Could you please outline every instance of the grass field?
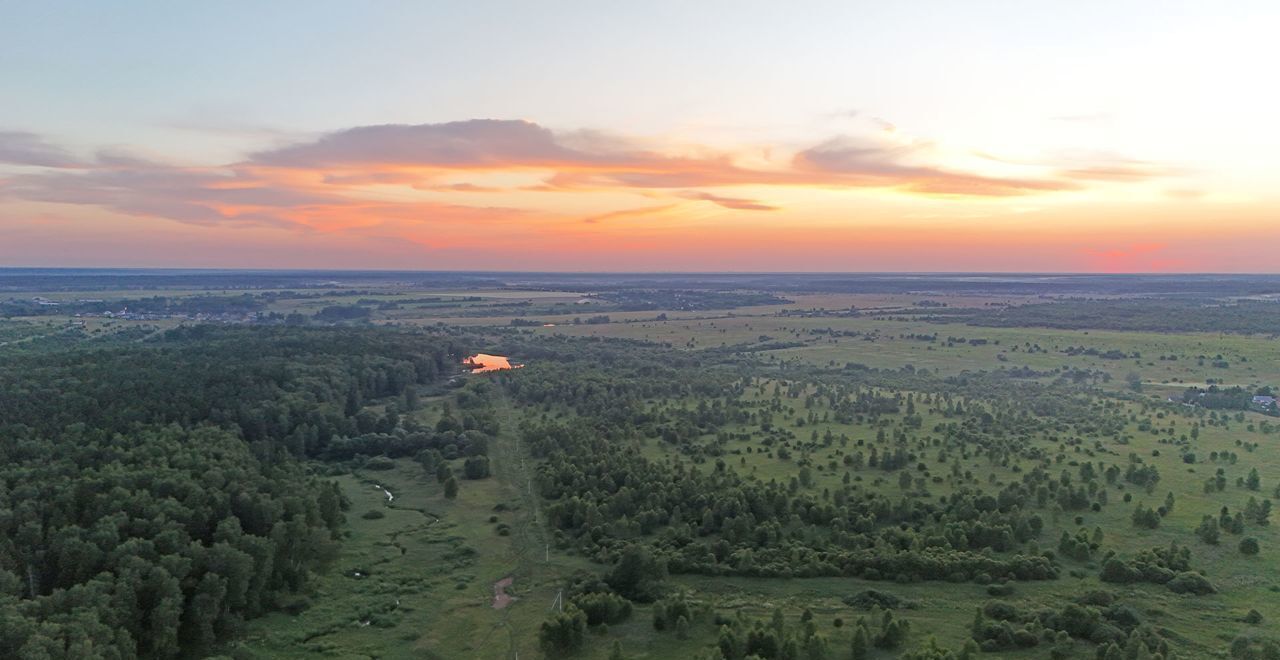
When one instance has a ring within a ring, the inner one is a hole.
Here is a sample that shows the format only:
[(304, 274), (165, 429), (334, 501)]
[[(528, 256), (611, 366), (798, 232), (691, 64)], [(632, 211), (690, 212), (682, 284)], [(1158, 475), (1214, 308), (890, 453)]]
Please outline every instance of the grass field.
[[(394, 469), (383, 471), (358, 470), (337, 478), (351, 503), (342, 554), (319, 576), (311, 606), (297, 615), (277, 613), (251, 623), (244, 648), (256, 657), (423, 658), (481, 658), (536, 657), (536, 631), (554, 599), (564, 576), (586, 563), (549, 552), (530, 492), (527, 472), (514, 435), (505, 431), (491, 454), (494, 473), (490, 478), (464, 481), (457, 499), (445, 499), (442, 486), (418, 464), (406, 459), (396, 460)], [(516, 599), (504, 609), (494, 609), (494, 583), (510, 576), (514, 580), (508, 592)]]
[[(494, 290), (424, 291), (403, 295), (388, 291), (281, 300), (272, 311), (311, 314), (329, 305), (352, 305), (362, 298), (393, 302), (411, 297), (443, 300), (375, 312), (373, 323), (465, 326), (478, 333), (508, 328), (513, 317), (553, 324), (519, 329), (524, 336), (612, 337), (661, 344), (691, 353), (735, 346), (764, 370), (789, 365), (787, 373), (852, 364), (894, 370), (907, 366), (941, 376), (1023, 367), (1040, 373), (1026, 380), (1047, 383), (1070, 370), (1084, 372), (1101, 400), (1121, 401), (1128, 422), (1118, 437), (1031, 437), (1026, 441), (1053, 458), (1053, 470), (1075, 475), (1081, 460), (1125, 466), (1131, 453), (1158, 469), (1161, 480), (1151, 493), (1123, 481), (1107, 486), (1108, 504), (1100, 509), (1048, 515), (1034, 550), (1056, 550), (1061, 532), (1104, 530), (1104, 549), (1124, 557), (1173, 542), (1190, 547), (1192, 562), (1219, 590), (1204, 596), (1177, 595), (1161, 584), (1107, 584), (1099, 581), (1100, 554), (1083, 562), (1059, 556), (1062, 573), (1057, 580), (1018, 582), (1004, 599), (1026, 610), (1058, 606), (1091, 589), (1108, 589), (1163, 631), (1179, 658), (1222, 657), (1234, 637), (1272, 635), (1280, 615), (1280, 529), (1250, 523), (1241, 537), (1224, 532), (1219, 546), (1202, 543), (1194, 533), (1203, 516), (1242, 510), (1250, 497), (1268, 498), (1280, 482), (1280, 434), (1264, 431), (1273, 419), (1253, 412), (1224, 414), (1215, 423), (1163, 401), (1190, 386), (1280, 386), (1280, 341), (1259, 336), (988, 327), (900, 320), (873, 315), (805, 315), (807, 310), (901, 310), (928, 299), (959, 307), (1026, 302), (1013, 297), (893, 295), (794, 295), (792, 303), (725, 310), (608, 312), (608, 323), (574, 323), (599, 312), (590, 305), (574, 305), (579, 293)], [(537, 636), (568, 577), (582, 571), (601, 574), (606, 568), (554, 543), (533, 488), (534, 461), (520, 444), (519, 424), (550, 409), (520, 408), (508, 401), (498, 406), (502, 430), (490, 449), (491, 477), (462, 481), (459, 497), (447, 500), (436, 478), (410, 459), (396, 459), (390, 470), (348, 469), (334, 476), (350, 503), (339, 554), (318, 573), (305, 602), (247, 623), (243, 641), (227, 651), (253, 658), (543, 658)], [(969, 636), (974, 607), (994, 599), (980, 583), (870, 581), (853, 577), (792, 579), (675, 575), (667, 583), (705, 612), (767, 620), (777, 607), (793, 622), (807, 609), (838, 659), (845, 659), (855, 620), (868, 614), (841, 601), (867, 588), (890, 592), (917, 604), (900, 613), (914, 624), (905, 650), (919, 647), (932, 635), (943, 647), (957, 649)], [(902, 413), (850, 423), (830, 422), (825, 404), (804, 407), (802, 398), (783, 397), (772, 426), (791, 434), (788, 457), (754, 423), (729, 426), (723, 461), (744, 477), (787, 484), (807, 465), (811, 483), (798, 488), (820, 498), (850, 482), (863, 491), (903, 497), (899, 473), (844, 464), (845, 455), (877, 445), (879, 432), (901, 430), (915, 442), (949, 421), (933, 403), (918, 403), (920, 424), (909, 428)], [(577, 657), (604, 660), (616, 640), (628, 659), (698, 658), (713, 650), (719, 632), (710, 613), (695, 619), (684, 638), (651, 626), (652, 606), (640, 604), (628, 621), (592, 630)], [(181, 321), (130, 321), (53, 315), (0, 322), (0, 354), (56, 342), (143, 338)], [(964, 488), (995, 489), (1020, 479), (1032, 461), (998, 464), (978, 455), (961, 461), (962, 477), (951, 477), (954, 452), (944, 461), (931, 449), (922, 449), (908, 467), (913, 475), (942, 476), (908, 486), (918, 497), (937, 498)], [(698, 460), (656, 437), (640, 440), (640, 454), (653, 461), (715, 470), (714, 460)], [(1137, 528), (1130, 520), (1136, 505), (1160, 506), (1169, 492), (1177, 503), (1155, 529)], [(812, 384), (767, 380), (745, 388), (741, 402), (755, 410), (771, 405), (774, 388)], [(1198, 420), (1199, 436), (1187, 445), (1198, 461), (1186, 464), (1176, 443)], [(987, 652), (983, 657), (1045, 658), (1047, 648)], [(494, 584), (510, 577), (511, 604), (494, 608)], [(655, 412), (698, 405), (690, 398), (649, 401)], [(1248, 558), (1236, 549), (1243, 535), (1258, 538), (1262, 553)], [(1079, 640), (1070, 645), (1070, 657), (1092, 658), (1095, 646)], [(446, 398), (427, 401), (418, 416), (427, 424)], [(1257, 492), (1236, 484), (1253, 468), (1262, 480)], [(1204, 484), (1221, 468), (1226, 488), (1206, 493)], [(815, 433), (846, 440), (801, 449)], [(1260, 625), (1241, 621), (1251, 608), (1263, 615)], [(1236, 456), (1210, 463), (1210, 452)], [(896, 652), (874, 651), (872, 658), (893, 658)]]
[[(1192, 567), (1203, 570), (1221, 593), (1209, 596), (1176, 595), (1161, 585), (1144, 584), (1116, 586), (1098, 580), (1098, 562), (1061, 559), (1066, 569), (1082, 571), (1082, 577), (1066, 576), (1054, 581), (1017, 583), (1013, 596), (1002, 599), (1028, 609), (1064, 602), (1089, 589), (1112, 589), (1156, 623), (1186, 635), (1176, 646), (1182, 657), (1214, 657), (1238, 634), (1264, 632), (1266, 628), (1240, 622), (1252, 607), (1268, 621), (1280, 620), (1280, 553), (1274, 550), (1255, 557), (1243, 557), (1235, 548), (1241, 537), (1224, 534), (1220, 546), (1202, 544), (1192, 533), (1203, 515), (1216, 515), (1223, 506), (1239, 512), (1250, 496), (1266, 497), (1280, 480), (1280, 435), (1264, 435), (1247, 427), (1267, 418), (1250, 412), (1244, 424), (1234, 423), (1228, 428), (1206, 426), (1194, 446), (1199, 456), (1230, 451), (1241, 455), (1239, 462), (1186, 465), (1172, 446), (1132, 423), (1124, 432), (1125, 443), (1105, 442), (1106, 460), (1120, 464), (1131, 451), (1158, 468), (1162, 479), (1151, 494), (1124, 482), (1112, 488), (1110, 503), (1099, 512), (1086, 511), (1049, 519), (1037, 545), (1047, 550), (1055, 547), (1060, 533), (1101, 528), (1106, 531), (1106, 546), (1124, 556), (1172, 542), (1192, 547)], [(839, 598), (868, 588), (883, 590), (917, 601), (921, 606), (904, 614), (948, 648), (957, 648), (967, 639), (974, 606), (990, 600), (982, 586), (970, 584), (921, 583), (904, 585), (845, 578), (792, 580), (685, 577), (676, 580), (719, 609), (741, 609), (759, 618), (767, 618), (773, 606), (782, 606), (793, 616), (807, 606), (828, 625), (836, 616), (852, 622), (860, 613), (842, 604)], [(749, 440), (731, 442), (727, 460), (738, 470), (765, 481), (775, 479), (785, 482), (797, 474), (799, 453), (784, 460)], [(812, 453), (814, 492), (838, 488), (846, 467), (826, 468), (829, 459), (839, 465), (841, 444)], [(847, 436), (852, 443), (874, 440), (879, 426), (819, 423), (792, 428), (799, 440), (829, 431)], [(1158, 506), (1168, 491), (1175, 494), (1176, 506), (1156, 530), (1135, 529), (1130, 520), (1135, 505)], [(854, 482), (873, 491), (898, 492), (896, 474), (867, 467), (852, 471)], [(979, 459), (963, 466), (997, 486), (1019, 477), (1011, 470)], [(1264, 547), (1280, 548), (1277, 526), (1249, 526), (1245, 535), (1258, 538)], [(681, 460), (678, 450), (657, 441), (645, 444), (645, 454), (656, 460)], [(1202, 484), (1218, 466), (1225, 469), (1229, 486), (1223, 492), (1203, 493)], [(1263, 477), (1260, 493), (1233, 485), (1255, 467)], [(1188, 420), (1173, 416), (1155, 420), (1158, 426), (1185, 432)], [(1042, 657), (1043, 648), (995, 654), (989, 657)], [(807, 410), (789, 401), (795, 419), (826, 412), (822, 407)], [(848, 641), (848, 633), (832, 627), (824, 631), (840, 648)], [(926, 454), (919, 459), (936, 475), (947, 470)], [(951, 483), (929, 486), (930, 495), (947, 495), (955, 489)], [(942, 420), (932, 411), (923, 413), (925, 430)], [(1069, 455), (1060, 467), (1073, 472), (1076, 456)], [(1059, 442), (1041, 441), (1052, 454), (1060, 450)], [(1239, 447), (1237, 441), (1259, 445), (1250, 453)], [(748, 398), (766, 401), (753, 387)], [(1133, 502), (1123, 502), (1125, 492), (1133, 494)], [(1090, 645), (1078, 644), (1082, 657)], [(704, 470), (712, 469), (710, 462), (699, 465)]]
[[(297, 616), (277, 614), (251, 624), (247, 647), (263, 657), (460, 657), (493, 658), (538, 657), (537, 628), (551, 611), (558, 589), (574, 570), (601, 571), (600, 567), (550, 545), (530, 483), (531, 467), (513, 432), (524, 410), (506, 409), (501, 440), (492, 452), (494, 476), (464, 483), (458, 500), (445, 500), (434, 478), (403, 458), (388, 472), (357, 471), (339, 478), (352, 503), (348, 538), (341, 555), (320, 579), (313, 606)], [(1083, 439), (1082, 448), (1103, 441), (1094, 459), (1122, 465), (1131, 452), (1158, 469), (1162, 479), (1151, 494), (1123, 481), (1111, 488), (1109, 506), (1048, 519), (1036, 545), (1051, 550), (1062, 532), (1103, 528), (1107, 547), (1123, 557), (1174, 541), (1192, 548), (1192, 561), (1220, 590), (1210, 596), (1180, 596), (1157, 584), (1106, 585), (1098, 579), (1100, 556), (1083, 562), (1060, 557), (1064, 575), (1055, 581), (1017, 583), (1006, 600), (1028, 609), (1060, 604), (1089, 589), (1108, 589), (1139, 610), (1147, 621), (1177, 634), (1170, 640), (1179, 657), (1217, 657), (1237, 634), (1263, 634), (1280, 616), (1280, 536), (1275, 526), (1247, 528), (1265, 550), (1257, 557), (1244, 557), (1235, 549), (1240, 537), (1224, 533), (1221, 545), (1205, 545), (1192, 534), (1202, 516), (1241, 510), (1249, 496), (1266, 497), (1280, 480), (1280, 436), (1260, 432), (1264, 416), (1245, 412), (1243, 420), (1203, 426), (1193, 448), (1201, 461), (1186, 465), (1169, 439), (1187, 433), (1192, 420), (1175, 410), (1157, 414), (1131, 402), (1125, 412), (1133, 418), (1119, 439)], [(1104, 389), (1128, 390), (1136, 372), (1144, 396), (1154, 404), (1192, 384), (1280, 384), (1280, 342), (1250, 336), (976, 327), (861, 317), (783, 317), (775, 306), (710, 313), (668, 312), (664, 322), (653, 312), (612, 313), (606, 324), (573, 324), (574, 315), (535, 317), (555, 325), (525, 332), (638, 339), (694, 351), (731, 345), (783, 341), (798, 345), (754, 353), (763, 361), (830, 367), (853, 363), (894, 369), (909, 365), (942, 375), (1021, 366), (1048, 373), (1067, 369), (1092, 370), (1110, 380), (1094, 379)], [(967, 639), (974, 606), (993, 599), (980, 584), (893, 583), (850, 578), (774, 579), (681, 575), (670, 583), (708, 611), (767, 619), (776, 607), (795, 620), (807, 608), (838, 658), (848, 646), (853, 622), (865, 614), (840, 600), (867, 588), (887, 591), (916, 602), (917, 608), (902, 612), (914, 624), (909, 649), (933, 635), (942, 646), (956, 649)], [(714, 647), (718, 628), (705, 616), (694, 622), (685, 639), (651, 628), (649, 607), (641, 605), (627, 622), (591, 632), (580, 658), (605, 658), (616, 639), (630, 659), (694, 657)], [(783, 460), (754, 439), (730, 441), (726, 460), (743, 475), (786, 483), (798, 474), (797, 453)], [(776, 424), (793, 432), (797, 442), (828, 433), (873, 445), (878, 429), (897, 427), (902, 419), (863, 424), (794, 423), (810, 412), (822, 416), (826, 409), (801, 409), (797, 400), (783, 399), (793, 409)], [(977, 459), (963, 465), (975, 478), (927, 485), (935, 498), (961, 487), (999, 486), (1019, 478), (1018, 468)], [(840, 462), (848, 447), (838, 444), (808, 453), (814, 493), (839, 487), (848, 468)], [(1156, 530), (1138, 529), (1129, 521), (1135, 505), (1159, 505), (1170, 491), (1177, 503)], [(851, 473), (853, 483), (871, 492), (900, 493), (897, 475), (866, 467)], [(1035, 440), (1069, 472), (1083, 457), (1059, 438)], [(432, 317), (401, 321), (503, 327), (511, 317)], [(642, 446), (644, 455), (655, 461), (687, 461), (676, 448), (651, 439)], [(515, 601), (505, 609), (493, 609), (493, 582), (512, 576)], [(1224, 491), (1205, 493), (1201, 485), (1221, 466), (1229, 483)], [(816, 296), (784, 307), (844, 305), (849, 298)], [(931, 474), (945, 474), (951, 468), (926, 452), (918, 460)], [(1235, 485), (1253, 467), (1263, 478), (1259, 493)], [(920, 436), (945, 419), (922, 404)], [(747, 389), (746, 400), (764, 406), (773, 383)], [(983, 657), (1044, 657), (1045, 648), (990, 653)], [(1206, 462), (1213, 451), (1237, 453), (1238, 462)], [(1091, 657), (1093, 645), (1076, 641), (1073, 656)], [(1264, 616), (1262, 625), (1240, 621), (1252, 607)], [(888, 297), (875, 302), (899, 306), (910, 301)], [(384, 518), (365, 519), (363, 512), (383, 509)], [(374, 482), (396, 494), (390, 505)], [(692, 401), (661, 401), (658, 406), (692, 405)], [(1211, 366), (1220, 355), (1227, 368)], [(956, 304), (987, 304), (983, 298)]]
[[(736, 316), (711, 319), (625, 322), (594, 325), (565, 325), (531, 330), (536, 333), (627, 338), (698, 349), (771, 341), (797, 342), (805, 345), (758, 352), (762, 356), (821, 366), (855, 363), (878, 368), (899, 368), (907, 364), (946, 375), (969, 371), (1022, 367), (1043, 371), (1065, 368), (1094, 370), (1110, 374), (1116, 387), (1122, 387), (1129, 372), (1137, 373), (1145, 384), (1179, 391), (1189, 384), (1202, 384), (1207, 380), (1230, 385), (1280, 384), (1280, 341), (1260, 337), (1195, 333), (1151, 333), (1087, 330), (1072, 331), (1041, 328), (993, 328), (951, 324), (881, 320), (869, 317), (842, 318), (754, 317)], [(1067, 354), (1068, 347), (1115, 352), (1141, 357), (1112, 359), (1086, 354)], [(1225, 369), (1211, 365), (1218, 354), (1229, 364)], [(910, 335), (938, 336), (936, 341), (913, 340)], [(964, 339), (948, 345), (947, 338)], [(975, 346), (968, 340), (986, 340)]]

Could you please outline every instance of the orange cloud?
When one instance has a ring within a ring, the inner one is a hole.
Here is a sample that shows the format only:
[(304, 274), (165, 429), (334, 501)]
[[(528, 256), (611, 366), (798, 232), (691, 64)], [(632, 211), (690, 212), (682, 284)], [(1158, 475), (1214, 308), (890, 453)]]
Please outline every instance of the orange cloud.
[[(153, 163), (137, 163), (129, 167), (93, 168), (83, 171), (57, 171), (16, 176), (7, 180), (0, 194), (27, 201), (96, 206), (121, 214), (159, 218), (196, 225), (258, 225), (329, 231), (345, 228), (377, 226), (393, 221), (442, 222), (471, 222), (525, 215), (526, 210), (503, 207), (476, 207), (423, 200), (393, 201), (372, 200), (353, 195), (332, 177), (307, 173), (268, 171), (254, 167), (212, 168), (183, 168)], [(359, 185), (394, 180), (373, 175), (357, 180)]]
[(917, 162), (927, 157), (926, 143), (905, 146), (884, 142), (884, 136), (834, 138), (796, 153), (789, 167), (770, 170), (740, 166), (731, 153), (716, 153), (695, 157), (666, 155), (619, 137), (587, 132), (560, 134), (531, 122), (487, 119), (434, 124), (369, 126), (337, 131), (316, 140), (253, 154), (249, 162), (258, 167), (311, 170), (368, 172), (388, 170), (420, 176), (450, 172), (519, 170), (543, 170), (551, 172), (544, 184), (553, 189), (599, 189), (622, 188), (666, 189), (752, 185), (884, 188), (917, 193), (976, 197), (1011, 196), (1080, 189), (1074, 177), (1006, 178), (979, 175)]
[(721, 196), (699, 191), (682, 191), (677, 195), (686, 199), (708, 201), (728, 209), (741, 210), (766, 211), (778, 210), (778, 207), (762, 203), (754, 200)]
[(649, 216), (658, 214), (672, 209), (679, 205), (673, 204), (666, 205), (651, 206), (619, 210), (589, 217), (583, 219), (582, 222), (589, 224), (594, 224), (613, 219), (642, 216)]
[(1042, 192), (1077, 190), (1080, 186), (1074, 182), (1052, 179), (1001, 178), (952, 171), (934, 166), (914, 164), (928, 145), (893, 145), (843, 137), (833, 139), (796, 155), (795, 162), (803, 170), (836, 177), (833, 181), (868, 187), (898, 188), (917, 193), (974, 196), (1014, 196)]
[[(81, 161), (36, 135), (0, 131), (0, 161), (19, 167), (0, 181), (0, 201), (93, 207), (125, 216), (164, 219), (189, 225), (270, 228), (316, 234), (342, 232), (389, 241), (404, 240), (435, 247), (483, 243), (479, 235), (498, 225), (507, 239), (551, 245), (575, 231), (573, 240), (585, 245), (585, 234), (609, 233), (616, 249), (635, 252), (669, 242), (679, 231), (723, 231), (718, 215), (783, 211), (769, 197), (787, 200), (788, 210), (822, 196), (829, 206), (806, 218), (813, 245), (821, 244), (856, 203), (829, 191), (872, 189), (907, 193), (888, 197), (908, 204), (910, 196), (927, 196), (933, 204), (957, 198), (992, 199), (1078, 191), (1096, 183), (1124, 183), (1161, 175), (1162, 169), (1143, 162), (1100, 158), (1061, 165), (1018, 164), (1028, 176), (996, 176), (943, 165), (939, 149), (927, 141), (909, 142), (898, 133), (875, 130), (864, 136), (838, 136), (799, 150), (776, 151), (790, 155), (760, 163), (724, 150), (682, 150), (593, 131), (557, 132), (528, 121), (474, 120), (436, 124), (367, 126), (338, 131), (292, 145), (253, 153), (237, 163), (203, 167), (179, 166), (114, 154)], [(739, 239), (758, 240), (768, 232), (772, 244), (785, 239), (760, 227), (761, 216)], [(645, 227), (610, 220), (647, 217), (665, 220)], [(639, 195), (652, 205), (613, 211)], [(876, 219), (902, 220), (905, 212), (877, 210)], [(615, 232), (633, 232), (624, 246)], [(750, 185), (751, 197), (734, 194)], [(975, 203), (979, 216), (992, 211)], [(782, 234), (804, 223), (787, 223)]]
[(464, 183), (444, 184), (439, 184), (435, 185), (427, 184), (418, 184), (413, 186), (415, 189), (445, 192), (475, 192), (479, 193), (490, 192), (499, 192), (503, 189), (491, 186), (480, 186), (472, 183), (462, 182)]
[(1158, 178), (1176, 176), (1183, 173), (1179, 168), (1107, 154), (1069, 154), (1055, 159), (1035, 160), (1022, 160), (1007, 158), (980, 151), (974, 154), (981, 158), (1000, 163), (1013, 165), (1055, 168), (1053, 174), (1056, 178), (1079, 182), (1136, 182)]
[(1172, 175), (1177, 172), (1173, 169), (1142, 163), (1124, 163), (1102, 164), (1063, 169), (1059, 171), (1059, 175), (1065, 178), (1086, 181), (1133, 182)]

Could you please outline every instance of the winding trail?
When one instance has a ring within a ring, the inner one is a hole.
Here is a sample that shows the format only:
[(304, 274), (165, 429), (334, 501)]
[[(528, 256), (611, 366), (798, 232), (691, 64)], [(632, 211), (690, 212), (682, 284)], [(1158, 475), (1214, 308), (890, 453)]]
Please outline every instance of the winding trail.
[[(493, 462), (493, 476), (501, 485), (501, 501), (512, 503), (511, 535), (506, 538), (510, 546), (510, 565), (495, 582), (486, 584), (485, 596), (498, 618), (485, 637), (494, 644), (507, 646), (503, 656), (509, 660), (520, 658), (519, 650), (531, 650), (529, 630), (519, 629), (511, 621), (512, 610), (522, 607), (521, 601), (529, 599), (510, 594), (516, 582), (526, 595), (539, 588), (555, 588), (550, 584), (561, 575), (553, 565), (548, 564), (549, 554), (544, 555), (550, 541), (541, 524), (540, 502), (533, 484), (533, 465), (526, 459), (518, 431), (519, 414), (502, 394), (492, 402), (499, 417), (499, 432), (491, 446), (490, 457)], [(401, 537), (421, 533), (441, 520), (437, 515), (426, 510), (404, 505), (385, 484), (354, 469), (351, 475), (368, 487), (380, 490), (385, 498), (385, 506), (398, 510), (415, 511), (425, 518), (420, 524), (407, 525), (386, 535), (391, 544), (405, 554), (408, 550), (400, 542)], [(370, 565), (370, 569), (391, 561), (395, 557), (386, 557)], [(506, 636), (506, 643), (493, 638), (494, 634)]]
[[(531, 470), (526, 461), (518, 433), (517, 416), (513, 407), (503, 394), (496, 397), (493, 404), (500, 417), (500, 430), (490, 454), (494, 462), (494, 475), (520, 504), (514, 512), (517, 516), (512, 525), (511, 546), (514, 567), (505, 575), (511, 580), (503, 591), (518, 577), (529, 591), (539, 586), (540, 581), (548, 577), (543, 569), (547, 568), (543, 553), (549, 541), (540, 522), (540, 502), (533, 487)], [(507, 656), (509, 660), (518, 658), (518, 639), (517, 632), (510, 619), (515, 602), (501, 608), (502, 618), (494, 625), (491, 634), (503, 628), (509, 637)]]

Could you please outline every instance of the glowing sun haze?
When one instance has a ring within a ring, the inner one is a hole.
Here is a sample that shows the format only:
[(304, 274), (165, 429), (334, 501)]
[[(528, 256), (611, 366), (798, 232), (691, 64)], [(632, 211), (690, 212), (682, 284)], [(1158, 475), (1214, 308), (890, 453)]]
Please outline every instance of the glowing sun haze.
[(631, 3), (36, 2), (0, 4), (0, 265), (668, 271), (1280, 271), (1280, 87), (1274, 83), (1280, 52), (1280, 3), (1050, 2), (765, 2)]

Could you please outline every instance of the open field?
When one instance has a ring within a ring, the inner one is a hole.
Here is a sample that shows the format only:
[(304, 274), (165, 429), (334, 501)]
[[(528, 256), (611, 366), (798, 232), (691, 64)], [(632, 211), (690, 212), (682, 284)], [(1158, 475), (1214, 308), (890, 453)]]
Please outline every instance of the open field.
[[(546, 537), (536, 520), (536, 502), (530, 499), (528, 477), (514, 434), (506, 432), (491, 450), (495, 474), (489, 478), (464, 481), (457, 499), (445, 498), (441, 484), (418, 464), (401, 458), (390, 470), (358, 470), (337, 478), (351, 503), (342, 554), (322, 572), (310, 607), (296, 616), (280, 613), (253, 622), (243, 648), (254, 657), (278, 657), (475, 658), (535, 657), (537, 628), (556, 597), (561, 581), (571, 570), (586, 567), (583, 561), (547, 551)], [(494, 606), (494, 582), (512, 577), (513, 585), (505, 590), (515, 599), (500, 610)], [(366, 516), (372, 510), (383, 516)]]
[[(1031, 302), (1030, 296), (990, 295), (787, 293), (788, 303), (715, 307), (712, 303), (757, 299), (749, 290), (718, 291), (701, 298), (680, 292), (369, 288), (356, 291), (254, 291), (256, 311), (195, 311), (188, 305), (233, 306), (241, 292), (157, 289), (178, 312), (139, 312), (140, 319), (49, 313), (0, 320), (0, 355), (56, 358), (68, 350), (144, 356), (173, 341), (200, 356), (205, 336), (229, 336), (213, 365), (240, 364), (232, 374), (258, 371), (266, 385), (229, 394), (275, 392), (290, 404), (222, 403), (259, 436), (254, 452), (280, 442), (317, 484), (335, 483), (347, 504), (330, 549), (294, 591), (277, 586), (265, 614), (230, 626), (213, 650), (239, 658), (605, 658), (742, 660), (749, 639), (760, 657), (845, 659), (861, 629), (877, 641), (864, 657), (889, 659), (935, 644), (954, 653), (981, 640), (986, 658), (1097, 658), (1110, 644), (1182, 658), (1263, 656), (1280, 615), (1280, 528), (1258, 508), (1280, 500), (1280, 419), (1245, 405), (1215, 409), (1179, 403), (1187, 389), (1245, 397), (1280, 386), (1280, 340), (1259, 334), (986, 326), (924, 318), (921, 307), (986, 311)], [(508, 357), (525, 368), (459, 375), (464, 356), (478, 352)], [(1107, 577), (1109, 570), (1150, 561), (1173, 544), (1176, 557), (1139, 579)], [(898, 599), (890, 619), (909, 623), (900, 639), (885, 641), (884, 614), (865, 599)], [(264, 356), (291, 366), (272, 369), (238, 352), (245, 341), (265, 341)], [(630, 557), (643, 564), (639, 589), (617, 575)], [(1171, 588), (1173, 576), (1203, 580), (1197, 595)], [(1066, 613), (1096, 618), (1084, 628), (1065, 621)], [(319, 354), (297, 353), (296, 341), (324, 347)], [(602, 616), (598, 598), (627, 608)], [(327, 368), (298, 382), (313, 359)], [(327, 439), (316, 438), (311, 423), (329, 427)], [(150, 356), (123, 363), (153, 369)], [(139, 291), (99, 295), (137, 300)], [(699, 308), (652, 307), (653, 300)], [(298, 411), (299, 427), (278, 411)]]
[[(894, 369), (909, 365), (945, 374), (1023, 366), (1040, 371), (1069, 368), (1107, 372), (1119, 387), (1129, 372), (1139, 373), (1143, 383), (1180, 391), (1185, 384), (1212, 382), (1242, 386), (1280, 382), (1280, 340), (1259, 337), (1198, 333), (1147, 333), (1098, 330), (1059, 330), (1044, 328), (998, 328), (866, 318), (804, 318), (769, 316), (747, 317), (736, 316), (711, 319), (625, 322), (594, 325), (565, 325), (533, 329), (534, 333), (636, 339), (695, 349), (773, 342), (791, 342), (803, 345), (779, 349), (758, 351), (757, 355), (821, 366), (850, 363)], [(1229, 363), (1224, 369), (1211, 364), (1218, 355)], [(1112, 350), (1127, 357), (1101, 357)]]
[[(1201, 569), (1224, 593), (1206, 597), (1178, 596), (1157, 585), (1135, 585), (1123, 590), (1124, 597), (1174, 631), (1192, 631), (1181, 650), (1189, 658), (1215, 655), (1218, 642), (1230, 641), (1235, 632), (1250, 630), (1239, 621), (1249, 609), (1257, 609), (1268, 621), (1280, 616), (1280, 556), (1242, 558), (1233, 545), (1240, 538), (1229, 536), (1217, 547), (1198, 542), (1193, 533), (1203, 516), (1216, 516), (1223, 507), (1241, 511), (1249, 497), (1264, 495), (1280, 483), (1280, 436), (1259, 433), (1256, 424), (1269, 418), (1249, 413), (1243, 422), (1226, 427), (1206, 426), (1195, 445), (1198, 457), (1213, 453), (1243, 452), (1237, 442), (1257, 445), (1236, 463), (1184, 463), (1164, 433), (1156, 434), (1133, 423), (1124, 428), (1123, 442), (1103, 442), (1100, 446), (1114, 462), (1133, 452), (1158, 469), (1162, 479), (1152, 493), (1122, 482), (1111, 490), (1111, 503), (1098, 512), (1056, 515), (1046, 523), (1039, 545), (1049, 548), (1062, 533), (1106, 529), (1106, 545), (1125, 556), (1173, 542), (1192, 546), (1192, 565)], [(949, 648), (959, 647), (968, 636), (974, 602), (990, 600), (980, 585), (895, 584), (885, 588), (884, 583), (857, 579), (818, 579), (798, 580), (685, 578), (678, 581), (721, 609), (744, 609), (764, 619), (776, 604), (795, 614), (807, 606), (825, 620), (835, 616), (850, 621), (859, 615), (839, 599), (865, 589), (885, 589), (923, 604), (905, 614)], [(817, 493), (840, 489), (842, 474), (852, 474), (854, 483), (873, 492), (902, 492), (895, 473), (867, 467), (850, 470), (840, 459), (854, 448), (874, 444), (879, 429), (892, 428), (897, 424), (845, 424), (821, 422), (800, 425), (807, 413), (823, 417), (831, 410), (784, 400), (784, 419), (798, 421), (790, 430), (801, 439), (831, 433), (841, 438), (836, 444), (782, 458), (753, 440), (730, 441), (724, 460), (740, 471), (762, 481), (793, 479), (804, 464), (813, 466), (811, 484), (801, 490)], [(1097, 579), (1097, 561), (1064, 561), (1066, 567), (1084, 574), (1049, 582), (1019, 583), (1008, 601), (1030, 608), (1068, 599), (1086, 590), (1112, 587)], [(1157, 530), (1136, 529), (1129, 520), (1138, 504), (1156, 505), (1168, 493), (1175, 493), (1176, 505)], [(1229, 485), (1255, 468), (1263, 477), (1263, 494), (1232, 485), (1222, 492), (1204, 493), (1201, 486), (1217, 467), (1224, 468)], [(959, 465), (995, 487), (1019, 479), (1019, 472), (982, 459)], [(661, 442), (648, 442), (642, 451), (656, 461), (682, 460), (683, 451)], [(1269, 547), (1280, 547), (1280, 535), (1275, 525), (1249, 527), (1247, 533)], [(1188, 418), (1160, 412), (1154, 426), (1186, 431)], [(929, 495), (942, 498), (973, 484), (949, 481), (928, 487)], [(950, 467), (925, 454), (919, 460), (924, 475), (945, 473)], [(750, 390), (749, 400), (762, 404), (769, 399), (760, 393), (786, 383), (769, 382)], [(924, 430), (945, 420), (932, 409), (922, 414)], [(1071, 452), (1058, 465), (1072, 473), (1080, 454)], [(1047, 452), (1062, 451), (1059, 442), (1042, 441)], [(1152, 417), (1132, 406), (1128, 412), (1143, 419)], [(706, 472), (716, 467), (709, 461), (694, 464)], [(1040, 657), (1036, 651), (1009, 656)], [(750, 429), (727, 427), (731, 435)], [(1122, 502), (1125, 492), (1134, 496), (1131, 503)], [(839, 630), (829, 633), (839, 640)]]

